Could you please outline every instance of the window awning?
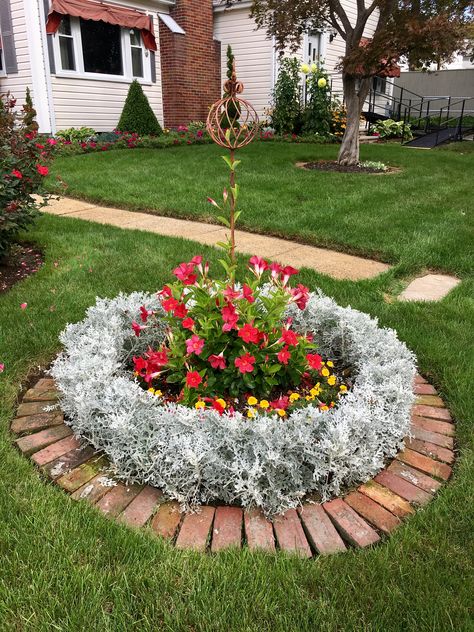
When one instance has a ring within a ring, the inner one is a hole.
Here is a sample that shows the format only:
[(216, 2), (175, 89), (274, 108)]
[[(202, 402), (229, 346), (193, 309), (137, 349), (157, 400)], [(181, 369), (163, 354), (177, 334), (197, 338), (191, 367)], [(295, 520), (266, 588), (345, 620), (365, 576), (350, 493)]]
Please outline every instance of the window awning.
[(93, 0), (52, 0), (45, 31), (49, 34), (53, 34), (57, 32), (62, 18), (65, 15), (82, 18), (86, 20), (102, 21), (107, 23), (140, 30), (146, 48), (153, 51), (157, 51), (157, 46), (154, 33), (152, 17), (136, 10)]

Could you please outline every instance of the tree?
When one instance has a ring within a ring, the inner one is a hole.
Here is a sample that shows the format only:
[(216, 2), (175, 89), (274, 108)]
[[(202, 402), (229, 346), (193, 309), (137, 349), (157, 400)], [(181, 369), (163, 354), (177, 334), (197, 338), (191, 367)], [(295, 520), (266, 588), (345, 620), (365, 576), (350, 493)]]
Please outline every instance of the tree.
[(137, 80), (134, 80), (130, 86), (121, 116), (117, 128), (119, 131), (136, 133), (140, 135), (161, 135), (162, 129), (157, 119), (141, 86)]
[[(388, 72), (402, 56), (417, 67), (426, 68), (431, 62), (446, 61), (458, 50), (462, 49), (468, 26), (472, 21), (472, 0), (349, 0), (355, 7), (356, 20), (349, 18), (348, 3), (343, 0), (253, 0), (251, 12), (259, 28), (265, 28), (269, 36), (273, 36), (280, 52), (288, 48), (295, 50), (300, 46), (302, 33), (328, 27), (345, 41), (345, 54), (340, 63), (347, 116), (347, 125), (339, 153), (339, 163), (348, 165), (357, 164), (359, 157), (359, 121), (363, 105), (368, 94), (372, 77)], [(371, 41), (364, 40), (363, 35), (369, 19), (376, 15), (376, 26)], [(241, 0), (224, 0), (229, 5)]]

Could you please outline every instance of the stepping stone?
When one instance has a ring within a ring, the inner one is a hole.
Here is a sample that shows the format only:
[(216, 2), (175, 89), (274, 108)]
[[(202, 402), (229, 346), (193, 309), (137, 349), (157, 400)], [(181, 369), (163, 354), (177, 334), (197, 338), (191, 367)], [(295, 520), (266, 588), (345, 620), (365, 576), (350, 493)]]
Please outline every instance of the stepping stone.
[(244, 511), (244, 521), (245, 533), (248, 547), (252, 550), (264, 550), (274, 552), (275, 550), (275, 542), (273, 532), (273, 527), (271, 522), (267, 520), (260, 509), (253, 509)]
[(406, 301), (438, 301), (442, 299), (455, 287), (460, 283), (460, 279), (451, 276), (440, 274), (429, 274), (414, 279), (399, 296), (399, 300)]

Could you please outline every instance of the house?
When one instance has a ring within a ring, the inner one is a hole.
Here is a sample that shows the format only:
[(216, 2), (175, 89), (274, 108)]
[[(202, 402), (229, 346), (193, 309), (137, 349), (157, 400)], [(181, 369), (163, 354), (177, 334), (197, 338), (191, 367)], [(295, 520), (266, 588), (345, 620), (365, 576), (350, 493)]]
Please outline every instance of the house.
[[(218, 0), (0, 0), (0, 92), (10, 92), (22, 102), (27, 86), (31, 89), (41, 131), (54, 133), (58, 129), (87, 126), (99, 131), (110, 131), (117, 125), (130, 83), (135, 78), (140, 81), (154, 111), (163, 126), (172, 127), (194, 120), (205, 120), (209, 105), (221, 95), (221, 83), (226, 71), (226, 47), (231, 44), (236, 58), (238, 75), (245, 86), (245, 96), (263, 116), (271, 101), (271, 94), (278, 72), (278, 53), (273, 42), (263, 30), (258, 30), (249, 14), (251, 3), (243, 1), (228, 9)], [(343, 91), (337, 65), (344, 52), (344, 44), (340, 37), (329, 31), (305, 34), (296, 55), (305, 62), (322, 61), (332, 76), (334, 91)], [(355, 20), (357, 0), (346, 0), (348, 16)], [(364, 36), (370, 37), (376, 18), (375, 14)]]

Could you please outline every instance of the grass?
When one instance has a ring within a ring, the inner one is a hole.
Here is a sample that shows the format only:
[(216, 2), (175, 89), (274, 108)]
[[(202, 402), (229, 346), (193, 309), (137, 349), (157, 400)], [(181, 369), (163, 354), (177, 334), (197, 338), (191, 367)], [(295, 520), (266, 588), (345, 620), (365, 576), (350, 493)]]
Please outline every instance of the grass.
[[(378, 278), (357, 283), (333, 280), (304, 269), (301, 280), (312, 288), (318, 287), (344, 305), (350, 304), (379, 318), (382, 325), (396, 327), (400, 336), (417, 354), (421, 372), (427, 373), (446, 399), (457, 422), (458, 457), (453, 478), (432, 503), (412, 517), (380, 547), (307, 561), (286, 556), (229, 552), (212, 557), (180, 552), (150, 534), (135, 532), (106, 519), (87, 506), (73, 503), (57, 488), (44, 482), (28, 460), (20, 456), (13, 446), (9, 428), (19, 390), (31, 370), (50, 361), (59, 348), (58, 335), (67, 322), (80, 320), (97, 295), (114, 297), (119, 291), (154, 290), (170, 278), (170, 268), (199, 251), (208, 257), (216, 270), (217, 251), (184, 241), (87, 223), (69, 218), (43, 216), (29, 236), (44, 248), (47, 262), (39, 272), (0, 297), (0, 359), (7, 367), (0, 380), (0, 631), (36, 632), (128, 631), (213, 632), (319, 631), (326, 632), (439, 632), (472, 630), (474, 480), (473, 400), (474, 280), (465, 270), (471, 253), (461, 237), (455, 251), (440, 250), (437, 236), (433, 234), (432, 251), (415, 239), (397, 242), (384, 254), (421, 269), (431, 256), (442, 269), (462, 274), (463, 282), (441, 302), (433, 304), (388, 302), (383, 299), (400, 283), (403, 264)], [(405, 169), (434, 171), (432, 182), (446, 182), (444, 176), (450, 156), (423, 164), (425, 153), (410, 152)], [(276, 201), (289, 173), (280, 146), (265, 147), (273, 166), (274, 192), (264, 185)], [(157, 160), (195, 164), (196, 179), (211, 166), (201, 167), (196, 147), (180, 153), (162, 152)], [(390, 238), (372, 231), (372, 209), (367, 205), (366, 234), (358, 232), (358, 247), (370, 250), (371, 236), (380, 249)], [(440, 209), (456, 204), (441, 185), (429, 193)], [(345, 225), (333, 218), (331, 229), (345, 248), (351, 238)], [(286, 146), (293, 160), (296, 150), (321, 157), (329, 149)], [(382, 148), (386, 163), (402, 162), (403, 153)], [(411, 223), (411, 205), (400, 206), (400, 222)], [(462, 170), (468, 171), (470, 156), (452, 156)], [(379, 190), (379, 179), (362, 180), (368, 198), (372, 186)], [(112, 162), (136, 154), (122, 152), (123, 158), (108, 154)], [(350, 204), (360, 187), (351, 184)], [(24, 300), (29, 304), (25, 312), (18, 307)], [(422, 234), (413, 227), (409, 237)], [(385, 233), (392, 233), (391, 224), (385, 224)], [(337, 191), (342, 206), (346, 198)], [(177, 185), (177, 197), (184, 191)], [(64, 171), (65, 161), (56, 168)], [(90, 155), (82, 159), (90, 165)]]
[[(443, 269), (449, 260), (451, 271), (462, 274), (472, 270), (472, 260), (468, 245), (472, 237), (472, 171), (474, 167), (474, 153), (464, 154), (446, 150), (424, 151), (406, 148), (396, 144), (362, 146), (361, 159), (379, 161), (402, 168), (402, 172), (385, 175), (345, 174), (304, 171), (295, 167), (295, 162), (319, 159), (336, 159), (337, 146), (284, 144), (255, 143), (239, 153), (242, 163), (238, 177), (241, 188), (240, 207), (243, 211), (238, 223), (248, 230), (281, 236), (319, 245), (334, 246), (351, 252), (367, 254), (397, 263), (408, 272), (420, 266)], [(139, 210), (145, 209), (164, 215), (214, 221), (217, 213), (206, 201), (207, 194), (218, 200), (227, 179), (226, 166), (218, 157), (223, 151), (214, 146), (179, 147), (162, 150), (144, 150), (104, 152), (58, 159), (53, 172), (67, 183), (69, 194), (101, 203)], [(474, 143), (465, 142), (466, 150)]]

